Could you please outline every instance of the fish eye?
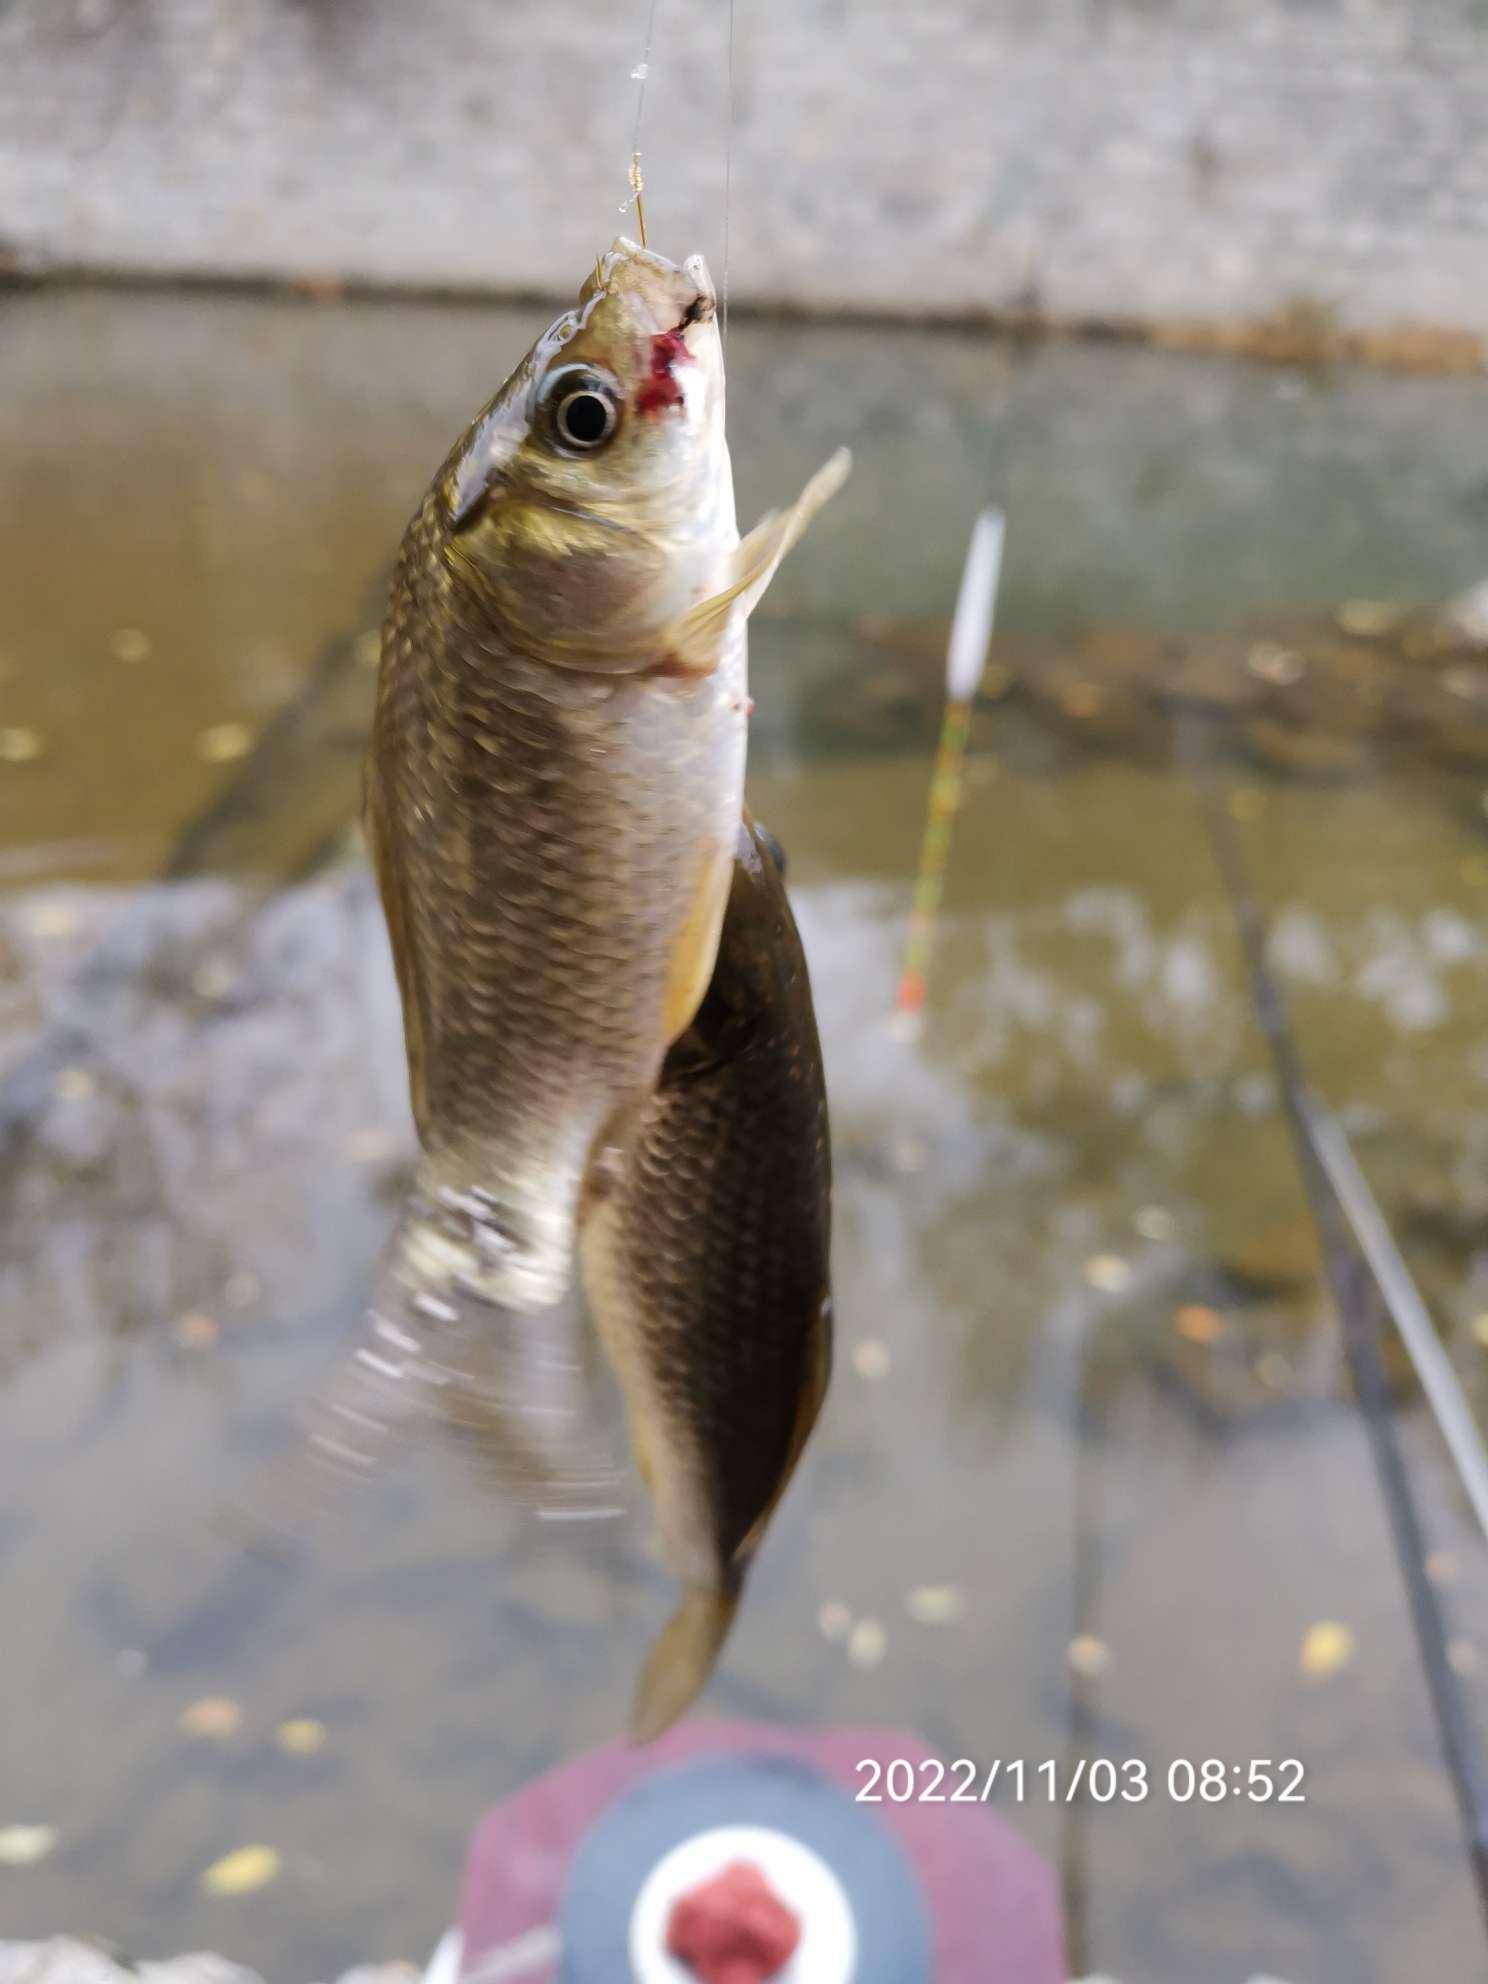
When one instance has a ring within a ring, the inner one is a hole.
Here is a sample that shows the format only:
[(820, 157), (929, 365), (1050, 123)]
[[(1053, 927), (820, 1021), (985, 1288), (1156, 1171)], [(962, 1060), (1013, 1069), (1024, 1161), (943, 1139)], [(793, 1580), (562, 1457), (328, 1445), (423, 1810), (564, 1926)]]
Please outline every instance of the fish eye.
[(564, 368), (550, 380), (545, 396), (549, 433), (554, 445), (564, 454), (581, 455), (597, 452), (612, 437), (619, 419), (619, 394), (613, 383), (602, 375), (585, 367)]

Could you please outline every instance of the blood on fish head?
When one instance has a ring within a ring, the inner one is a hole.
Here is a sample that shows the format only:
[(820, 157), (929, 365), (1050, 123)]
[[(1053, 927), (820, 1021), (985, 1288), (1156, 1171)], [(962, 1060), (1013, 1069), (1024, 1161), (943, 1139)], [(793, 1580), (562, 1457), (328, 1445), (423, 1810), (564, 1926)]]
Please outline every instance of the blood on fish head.
[(635, 395), (635, 411), (644, 415), (684, 406), (685, 394), (674, 369), (679, 365), (693, 362), (692, 356), (680, 331), (674, 330), (656, 334), (651, 341), (650, 371)]

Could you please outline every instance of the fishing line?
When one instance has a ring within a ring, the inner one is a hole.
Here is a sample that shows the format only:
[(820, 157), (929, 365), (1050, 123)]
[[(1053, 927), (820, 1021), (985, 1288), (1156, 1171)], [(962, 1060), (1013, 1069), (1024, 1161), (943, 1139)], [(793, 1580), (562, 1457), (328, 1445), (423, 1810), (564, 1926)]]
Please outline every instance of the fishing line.
[(630, 195), (619, 209), (623, 216), (634, 203), (641, 247), (648, 246), (643, 203), (644, 182), (641, 167), (640, 144), (659, 0), (650, 0), (641, 59), (629, 74), (638, 86), (627, 168)]
[(731, 211), (731, 194), (736, 115), (735, 72), (735, 0), (729, 0), (728, 19), (726, 143), (724, 193), (722, 295), (721, 331), (723, 352), (726, 359), (728, 332)]
[[(637, 88), (627, 165), (628, 196), (619, 209), (623, 216), (634, 204), (641, 247), (647, 247), (641, 144), (647, 91), (653, 52), (659, 0), (650, 0), (640, 61), (629, 73)], [(735, 54), (736, 28), (736, 0), (729, 0), (727, 53), (726, 122), (721, 310), (722, 345), (726, 356), (728, 331), (733, 157), (736, 120)]]
[[(1488, 1793), (1468, 1712), (1447, 1652), (1447, 1634), (1440, 1605), (1425, 1572), (1426, 1540), (1392, 1415), (1381, 1350), (1379, 1306), (1391, 1293), (1378, 1279), (1368, 1240), (1353, 1227), (1348, 1198), (1338, 1191), (1326, 1141), (1320, 1146), (1316, 1128), (1323, 1114), (1311, 1100), (1285, 1000), (1266, 958), (1266, 923), (1251, 890), (1237, 836), (1215, 778), (1212, 726), (1190, 716), (1179, 725), (1179, 753), (1196, 785), (1208, 837), (1241, 945), (1253, 1012), (1272, 1057), (1296, 1150), (1310, 1215), (1319, 1239), (1327, 1277), (1339, 1315), (1346, 1359), (1367, 1432), (1397, 1562), (1402, 1577), (1442, 1753), (1457, 1804), (1480, 1906), (1488, 1923)], [(1207, 741), (1200, 751), (1193, 740), (1201, 729)]]

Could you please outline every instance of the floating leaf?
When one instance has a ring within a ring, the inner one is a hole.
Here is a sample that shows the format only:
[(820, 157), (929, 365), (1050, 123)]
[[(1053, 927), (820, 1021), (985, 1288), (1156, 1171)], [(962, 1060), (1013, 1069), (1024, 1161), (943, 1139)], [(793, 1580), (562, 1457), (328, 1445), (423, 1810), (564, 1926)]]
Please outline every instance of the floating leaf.
[(874, 1618), (863, 1618), (852, 1628), (847, 1644), (848, 1658), (854, 1665), (864, 1669), (876, 1667), (884, 1658), (887, 1645), (887, 1635), (881, 1623)]
[(1177, 1333), (1188, 1341), (1207, 1344), (1217, 1341), (1224, 1334), (1225, 1326), (1223, 1318), (1206, 1304), (1183, 1304), (1175, 1313), (1174, 1324)]
[(1299, 1659), (1300, 1671), (1309, 1680), (1329, 1679), (1350, 1663), (1355, 1653), (1356, 1645), (1354, 1634), (1348, 1626), (1340, 1622), (1325, 1620), (1311, 1625), (1303, 1638)]
[(196, 742), (197, 754), (209, 763), (229, 762), (245, 757), (252, 745), (252, 735), (248, 727), (240, 722), (228, 722), (212, 726), (198, 735)]
[(1132, 1277), (1131, 1267), (1125, 1259), (1115, 1254), (1100, 1254), (1090, 1258), (1085, 1264), (1084, 1276), (1088, 1284), (1102, 1292), (1115, 1293), (1125, 1290), (1130, 1284)]
[(0, 1865), (16, 1868), (34, 1865), (49, 1855), (58, 1843), (59, 1833), (55, 1827), (45, 1824), (16, 1824), (0, 1827)]
[(178, 1720), (178, 1728), (187, 1736), (224, 1741), (238, 1733), (242, 1723), (242, 1712), (239, 1704), (231, 1698), (223, 1696), (210, 1696), (196, 1701), (183, 1710)]
[(1353, 637), (1368, 639), (1379, 638), (1394, 632), (1405, 618), (1406, 609), (1397, 603), (1361, 599), (1346, 602), (1338, 608), (1336, 619), (1340, 630)]
[(967, 1602), (965, 1594), (960, 1587), (950, 1584), (918, 1586), (912, 1589), (905, 1595), (905, 1610), (916, 1623), (929, 1626), (958, 1624), (966, 1616)]
[(887, 1345), (879, 1339), (867, 1338), (855, 1345), (852, 1352), (852, 1362), (857, 1375), (866, 1381), (872, 1382), (881, 1380), (887, 1376), (891, 1368), (892, 1359)]
[(14, 764), (30, 763), (40, 757), (44, 749), (44, 743), (39, 733), (30, 727), (12, 726), (0, 728), (0, 760)]
[(310, 1756), (320, 1751), (325, 1745), (327, 1733), (323, 1723), (310, 1718), (294, 1718), (281, 1722), (276, 1731), (276, 1741), (287, 1754), (298, 1756)]
[(148, 635), (140, 629), (131, 627), (120, 627), (110, 635), (109, 646), (115, 658), (124, 663), (137, 663), (148, 659), (152, 651), (152, 644)]
[(1300, 655), (1276, 643), (1263, 641), (1251, 647), (1246, 666), (1253, 675), (1275, 686), (1291, 686), (1300, 680), (1305, 670), (1305, 665)]
[(1111, 1652), (1105, 1642), (1093, 1635), (1085, 1634), (1077, 1636), (1070, 1641), (1066, 1651), (1066, 1658), (1071, 1671), (1082, 1679), (1093, 1680), (1105, 1673), (1111, 1664)]
[(206, 1869), (199, 1878), (203, 1893), (216, 1897), (236, 1897), (257, 1891), (276, 1880), (281, 1868), (281, 1856), (275, 1848), (263, 1845), (248, 1845), (228, 1853)]

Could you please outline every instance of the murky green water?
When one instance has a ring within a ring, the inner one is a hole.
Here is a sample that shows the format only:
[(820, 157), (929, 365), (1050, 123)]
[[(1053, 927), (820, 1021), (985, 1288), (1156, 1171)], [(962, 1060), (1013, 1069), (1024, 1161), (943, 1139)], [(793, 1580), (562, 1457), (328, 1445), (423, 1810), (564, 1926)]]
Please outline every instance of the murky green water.
[[(736, 323), (730, 364), (742, 511), (757, 512), (845, 438), (858, 472), (781, 579), (757, 638), (753, 804), (786, 843), (826, 1041), (838, 1155), (838, 1371), (824, 1424), (766, 1548), (710, 1707), (725, 1714), (914, 1727), (950, 1757), (1144, 1759), (1155, 1789), (1143, 1805), (998, 1801), (1061, 1872), (1074, 1965), (1137, 1984), (1400, 1984), (1488, 1975), (1482, 1929), (1364, 1431), (1349, 1394), (1289, 1144), (1189, 772), (1172, 761), (1167, 718), (1113, 696), (1135, 632), (1193, 638), (1264, 612), (1367, 598), (1442, 599), (1488, 572), (1479, 386), (1349, 378), (1326, 382), (1133, 352)], [(529, 312), (60, 293), (5, 298), (0, 349), (0, 1219), (0, 1821), (55, 1825), (56, 1849), (0, 1876), (0, 1936), (89, 1929), (143, 1954), (210, 1945), (292, 1981), (368, 1956), (422, 1956), (450, 1915), (467, 1831), (483, 1806), (616, 1728), (667, 1591), (642, 1532), (553, 1552), (512, 1533), (467, 1452), (434, 1444), (284, 1566), (235, 1555), (205, 1520), (281, 1445), (292, 1404), (353, 1327), (411, 1142), (387, 952), (349, 824), (381, 577), (425, 474), (531, 333)], [(1317, 1089), (1342, 1114), (1477, 1405), (1488, 1411), (1488, 1092), (1485, 820), (1470, 745), (1479, 689), (1465, 677), (1405, 752), (1370, 742), (1312, 765), (1226, 735), (1220, 767)], [(981, 711), (922, 1042), (887, 1030), (933, 736), (933, 647), (904, 626), (945, 612), (971, 510), (991, 492), (1010, 508), (1005, 638), (1055, 670), (1091, 622), (1129, 630), (1088, 649), (1073, 693), (1016, 694)], [(1488, 1685), (1488, 1563), (1401, 1362), (1397, 1412), (1461, 1686), (1476, 1717)], [(1305, 1805), (1170, 1799), (1173, 1759), (1301, 1759)], [(278, 1881), (237, 1901), (202, 1894), (203, 1868), (250, 1842), (279, 1849)], [(237, 1705), (237, 1727), (192, 1736), (180, 1718), (209, 1696)], [(275, 1731), (305, 1717), (325, 1727), (316, 1754), (288, 1753)]]

